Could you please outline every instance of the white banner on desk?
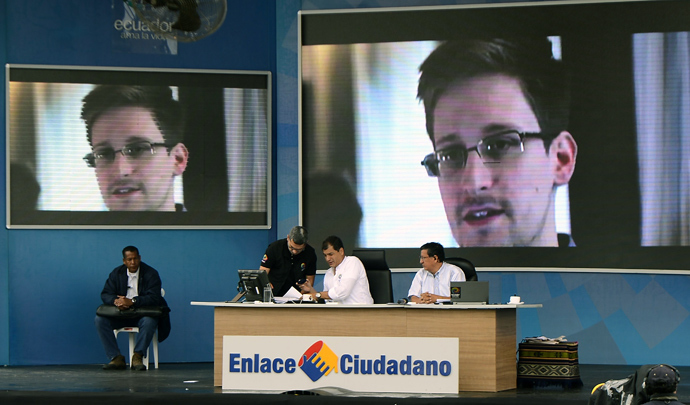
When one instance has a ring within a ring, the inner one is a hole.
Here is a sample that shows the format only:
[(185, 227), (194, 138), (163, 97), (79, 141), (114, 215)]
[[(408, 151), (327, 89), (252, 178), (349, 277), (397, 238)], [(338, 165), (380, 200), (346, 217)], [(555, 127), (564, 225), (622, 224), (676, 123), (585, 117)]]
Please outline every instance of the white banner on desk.
[(323, 387), (337, 387), (359, 392), (442, 393), (458, 393), (458, 372), (459, 344), (457, 338), (364, 337), (249, 336), (223, 336), (222, 389), (273, 391), (311, 390)]

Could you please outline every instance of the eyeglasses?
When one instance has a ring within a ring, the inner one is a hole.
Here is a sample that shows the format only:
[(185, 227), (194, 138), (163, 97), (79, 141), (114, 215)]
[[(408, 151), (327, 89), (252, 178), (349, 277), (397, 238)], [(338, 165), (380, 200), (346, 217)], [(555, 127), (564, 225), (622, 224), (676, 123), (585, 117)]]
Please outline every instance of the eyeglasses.
[(524, 138), (533, 138), (548, 139), (552, 137), (539, 133), (520, 132), (513, 130), (488, 136), (480, 140), (475, 147), (467, 148), (461, 145), (456, 145), (445, 148), (430, 154), (426, 155), (421, 163), (427, 169), (427, 174), (431, 177), (440, 177), (450, 175), (465, 168), (467, 163), (469, 152), (475, 150), (484, 163), (497, 164), (503, 162), (524, 152)]
[(288, 248), (292, 253), (296, 255), (304, 251), (306, 246), (304, 246), (301, 248), (294, 247), (289, 241), (288, 243)]
[(86, 155), (83, 158), (87, 165), (92, 168), (105, 166), (114, 162), (117, 153), (121, 153), (123, 156), (132, 160), (143, 159), (148, 156), (156, 154), (155, 147), (168, 147), (168, 145), (164, 143), (154, 143), (142, 141), (126, 145), (122, 149), (116, 150), (110, 147), (96, 148), (93, 152)]

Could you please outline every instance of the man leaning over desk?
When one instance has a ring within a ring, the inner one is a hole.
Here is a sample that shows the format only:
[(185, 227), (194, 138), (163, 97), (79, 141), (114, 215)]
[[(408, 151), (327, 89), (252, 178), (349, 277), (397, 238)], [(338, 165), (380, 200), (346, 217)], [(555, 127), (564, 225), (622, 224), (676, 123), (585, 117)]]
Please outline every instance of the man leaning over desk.
[(268, 246), (261, 262), (260, 268), (267, 272), (275, 296), (282, 297), (289, 291), (290, 287), (296, 286), (298, 281), (301, 279), (309, 280), (310, 284), (313, 284), (316, 272), (316, 256), (315, 249), (308, 244), (308, 233), (306, 229), (300, 226), (294, 226), (285, 239), (281, 239), (274, 242)]
[(445, 258), (444, 248), (441, 244), (434, 242), (430, 242), (421, 246), (420, 259), (423, 268), (416, 273), (408, 293), (409, 298), (411, 302), (427, 304), (432, 304), (441, 299), (450, 299), (450, 281), (466, 281), (464, 272), (458, 267), (449, 263), (444, 262)]

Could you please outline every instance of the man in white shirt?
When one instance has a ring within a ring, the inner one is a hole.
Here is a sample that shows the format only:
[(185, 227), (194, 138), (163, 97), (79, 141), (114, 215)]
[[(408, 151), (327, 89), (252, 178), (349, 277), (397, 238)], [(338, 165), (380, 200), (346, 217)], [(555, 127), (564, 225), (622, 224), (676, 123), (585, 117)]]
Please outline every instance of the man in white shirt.
[(329, 236), (322, 244), (322, 250), (329, 267), (324, 278), (324, 291), (317, 292), (308, 281), (300, 285), (303, 294), (311, 294), (315, 300), (328, 300), (344, 304), (373, 304), (373, 299), (370, 292), (369, 285), (364, 266), (356, 256), (345, 256), (342, 240), (336, 236)]
[(450, 281), (466, 281), (464, 272), (458, 267), (449, 263), (444, 262), (445, 258), (444, 248), (441, 244), (434, 242), (430, 242), (421, 246), (420, 259), (423, 268), (416, 273), (408, 293), (410, 302), (429, 304), (434, 303), (440, 299), (450, 299)]

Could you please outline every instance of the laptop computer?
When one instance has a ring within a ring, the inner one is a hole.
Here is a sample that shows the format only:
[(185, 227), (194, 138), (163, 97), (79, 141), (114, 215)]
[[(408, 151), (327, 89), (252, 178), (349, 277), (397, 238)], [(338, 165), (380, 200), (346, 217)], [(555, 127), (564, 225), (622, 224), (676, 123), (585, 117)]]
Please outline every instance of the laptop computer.
[(476, 304), (480, 305), (488, 303), (489, 295), (489, 281), (474, 281), (456, 282), (452, 281), (450, 284), (451, 300), (452, 304)]

